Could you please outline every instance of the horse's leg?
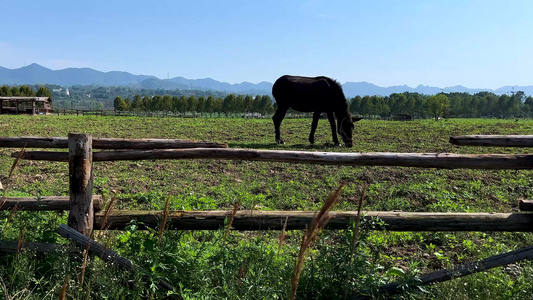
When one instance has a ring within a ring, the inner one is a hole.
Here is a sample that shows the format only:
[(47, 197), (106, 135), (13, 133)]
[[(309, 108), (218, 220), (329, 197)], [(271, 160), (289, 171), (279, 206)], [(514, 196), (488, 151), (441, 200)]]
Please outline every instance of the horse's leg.
[(275, 130), (275, 140), (277, 144), (282, 144), (284, 143), (280, 136), (280, 126), (283, 119), (288, 109), (288, 107), (284, 107), (278, 106), (278, 107), (275, 113), (272, 118), (274, 124)]
[(317, 111), (319, 112), (314, 112), (311, 127), (311, 131), (309, 136), (309, 140), (310, 144), (314, 144), (314, 137), (315, 133), (318, 123), (321, 113), (321, 112)]
[(340, 145), (339, 141), (337, 137), (336, 126), (335, 118), (332, 111), (327, 113), (329, 123), (331, 128), (333, 141), (336, 146), (338, 146)]

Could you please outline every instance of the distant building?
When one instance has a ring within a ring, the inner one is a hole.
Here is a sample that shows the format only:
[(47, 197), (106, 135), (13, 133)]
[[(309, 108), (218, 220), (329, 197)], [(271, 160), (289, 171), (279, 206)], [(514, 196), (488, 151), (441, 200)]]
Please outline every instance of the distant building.
[(53, 112), (52, 107), (52, 102), (51, 98), (47, 97), (0, 97), (0, 114), (45, 114)]
[(66, 88), (66, 92), (65, 90), (66, 96), (70, 96), (70, 93), (68, 88)]
[(413, 116), (409, 114), (392, 114), (390, 118), (390, 120), (395, 121), (410, 121), (414, 120)]

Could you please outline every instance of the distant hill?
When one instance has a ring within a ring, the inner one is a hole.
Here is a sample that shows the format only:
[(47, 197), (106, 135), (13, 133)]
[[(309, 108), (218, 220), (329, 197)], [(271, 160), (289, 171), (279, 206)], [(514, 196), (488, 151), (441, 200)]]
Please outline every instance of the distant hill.
[[(144, 75), (134, 75), (130, 73), (117, 71), (103, 72), (88, 68), (69, 68), (61, 70), (52, 70), (34, 63), (30, 65), (16, 69), (9, 69), (0, 67), (0, 85), (6, 84), (11, 85), (34, 84), (55, 84), (63, 86), (84, 85), (115, 86), (127, 86), (148, 89), (185, 90), (189, 89), (200, 90), (211, 90), (231, 93), (252, 94), (271, 94), (272, 82), (261, 82), (257, 84), (246, 82), (235, 84), (217, 81), (211, 78), (199, 79), (188, 79), (181, 77), (177, 77), (169, 79), (160, 79), (154, 76)], [(366, 82), (348, 82), (342, 85), (347, 97), (353, 97), (357, 95), (374, 95), (387, 96), (393, 93), (414, 92), (431, 95), (441, 92), (457, 92), (476, 93), (482, 91), (487, 91), (499, 94), (523, 91), (528, 95), (533, 95), (533, 86), (505, 86), (495, 90), (487, 89), (472, 89), (462, 86), (440, 88), (420, 85), (414, 88), (405, 85), (401, 86), (382, 87)]]
[(30, 65), (16, 69), (8, 69), (0, 67), (0, 84), (16, 85), (27, 84), (55, 84), (64, 86), (81, 85), (91, 85), (114, 86), (128, 85), (134, 83), (138, 83), (148, 78), (157, 78), (153, 76), (141, 75), (135, 75), (125, 72), (112, 71), (110, 72), (103, 72), (87, 68), (69, 68), (55, 71), (44, 67), (34, 63)]

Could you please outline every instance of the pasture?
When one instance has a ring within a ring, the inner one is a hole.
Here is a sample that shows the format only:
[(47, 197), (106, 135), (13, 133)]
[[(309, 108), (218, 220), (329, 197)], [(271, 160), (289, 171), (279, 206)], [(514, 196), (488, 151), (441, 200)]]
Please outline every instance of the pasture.
[[(168, 196), (171, 210), (231, 210), (238, 201), (241, 208), (259, 210), (318, 210), (331, 191), (346, 181), (336, 210), (356, 210), (362, 191), (366, 187), (364, 210), (451, 212), (511, 212), (517, 209), (517, 198), (533, 196), (531, 171), (446, 170), (393, 167), (347, 167), (216, 160), (172, 161), (155, 160), (94, 163), (94, 191), (108, 200), (117, 197), (116, 209), (163, 209)], [(161, 278), (179, 288), (179, 295), (186, 299), (288, 299), (291, 287), (291, 278), (302, 235), (301, 231), (289, 231), (280, 249), (280, 232), (231, 232), (226, 235), (224, 230), (208, 232), (166, 231), (160, 243), (157, 230), (140, 231), (134, 222), (126, 230), (97, 234), (97, 239), (140, 266), (138, 273), (126, 274), (115, 268), (110, 268), (96, 258), (88, 261), (82, 285), (81, 277), (83, 257), (78, 249), (65, 247), (59, 253), (45, 255), (28, 252), (0, 256), (0, 286), (6, 299), (57, 299), (66, 281), (69, 299), (163, 297), (167, 293), (155, 284)], [(277, 145), (274, 141), (274, 128), (271, 119), (145, 118), (138, 117), (62, 116), (0, 116), (0, 136), (66, 136), (69, 132), (88, 133), (96, 137), (123, 138), (183, 138), (227, 143), (232, 148), (354, 152), (527, 153), (527, 148), (456, 147), (448, 143), (449, 136), (475, 134), (532, 134), (533, 121), (527, 120), (424, 120), (409, 122), (374, 121), (364, 120), (355, 124), (353, 148), (332, 147), (328, 120), (320, 120), (313, 147), (307, 142), (311, 119), (284, 119), (281, 129), (286, 145)], [(303, 271), (297, 298), (331, 299), (333, 294), (343, 297), (392, 281), (533, 245), (531, 233), (440, 232), (436, 233), (387, 232), (371, 230), (380, 225), (378, 220), (362, 224), (361, 241), (354, 256), (350, 258), (352, 230), (324, 231), (311, 251)], [(530, 261), (420, 289), (408, 291), (401, 297), (419, 299), (447, 299), (451, 295), (464, 299), (521, 299), (529, 297), (532, 291), (533, 265)], [(0, 149), (0, 177), (6, 196), (47, 196), (68, 195), (68, 164), (36, 161), (19, 161), (9, 186), (6, 181), (14, 160), (9, 154), (19, 149)], [(60, 223), (65, 223), (66, 213), (45, 212), (2, 211), (0, 240), (19, 241), (22, 231), (26, 241), (67, 243), (54, 232)]]

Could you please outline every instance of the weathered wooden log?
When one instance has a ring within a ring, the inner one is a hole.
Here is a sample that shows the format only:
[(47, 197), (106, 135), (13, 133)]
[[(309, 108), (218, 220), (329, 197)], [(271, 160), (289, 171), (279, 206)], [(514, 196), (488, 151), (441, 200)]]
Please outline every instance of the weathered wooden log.
[[(23, 243), (21, 249), (22, 250), (28, 250), (43, 253), (49, 252), (53, 252), (57, 250), (57, 245), (52, 243), (39, 243), (34, 242), (30, 243)], [(18, 241), (0, 241), (0, 254), (7, 254), (16, 253), (18, 250)]]
[[(405, 282), (397, 282), (385, 285), (379, 288), (377, 292), (378, 295), (391, 294), (396, 294), (401, 292), (405, 289), (406, 285), (415, 286), (419, 286), (426, 285), (431, 283), (447, 281), (453, 279), (462, 277), (494, 268), (499, 267), (527, 259), (533, 258), (533, 246), (531, 246), (506, 253), (490, 257), (484, 260), (467, 263), (459, 266), (451, 270), (446, 269), (419, 276), (412, 280)], [(368, 295), (355, 295), (357, 296), (347, 298), (353, 300), (374, 299)]]
[[(533, 232), (533, 214), (507, 213), (447, 213), (368, 211), (362, 216), (367, 219), (378, 217), (386, 223), (382, 229), (393, 231), (498, 231)], [(238, 211), (234, 216), (232, 226), (234, 230), (281, 230), (286, 220), (287, 224), (286, 230), (299, 230), (308, 228), (316, 212), (294, 211)], [(171, 229), (184, 230), (216, 230), (225, 227), (225, 219), (231, 215), (231, 211), (169, 211), (167, 227)], [(104, 216), (102, 212), (95, 214), (95, 229), (102, 229), (102, 225), (108, 229), (124, 229), (133, 220), (137, 220), (140, 228), (156, 227), (160, 226), (163, 211), (112, 211), (108, 216), (106, 224), (103, 224)], [(357, 211), (332, 211), (326, 229), (344, 229), (349, 228), (357, 218)]]
[[(40, 198), (32, 197), (0, 197), (0, 210), (12, 210), (16, 205), (20, 210), (33, 211), (47, 211), (58, 210), (56, 211), (69, 210), (70, 208), (70, 196), (45, 196)], [(100, 211), (102, 208), (102, 195), (93, 195), (93, 206), (95, 211)]]
[(212, 142), (181, 139), (122, 139), (100, 138), (96, 138), (93, 143), (96, 145), (95, 149), (174, 149), (197, 148), (226, 148), (229, 146), (225, 143), (218, 143)]
[[(219, 143), (181, 139), (126, 139), (104, 138), (93, 138), (93, 149), (170, 149), (193, 148), (227, 148), (227, 144), (223, 143)], [(68, 148), (68, 139), (61, 137), (0, 137), (0, 147), (6, 147), (45, 148)]]
[(120, 267), (127, 270), (132, 270), (133, 268), (131, 261), (118, 255), (117, 253), (109, 249), (107, 249), (101, 244), (93, 240), (74, 229), (62, 223), (57, 230), (60, 235), (75, 242), (77, 245), (83, 249), (89, 248), (89, 252), (101, 258), (106, 262), (115, 263)]
[(528, 200), (522, 199), (520, 200), (519, 201), (519, 210), (524, 211), (533, 211), (533, 200)]
[[(440, 153), (394, 153), (386, 152), (364, 153), (317, 152), (305, 151), (259, 150), (249, 149), (206, 149), (197, 148), (195, 149), (168, 150), (124, 151), (93, 152), (93, 161), (140, 160), (163, 159), (207, 159), (240, 160), (314, 164), (329, 165), (362, 166), (395, 166), (452, 169), (466, 168), (471, 169), (533, 169), (533, 155), (525, 154), (462, 154)], [(36, 160), (67, 161), (66, 153), (55, 152), (31, 151), (25, 153), (23, 159)], [(12, 154), (12, 157), (16, 157), (18, 152)]]
[(84, 134), (68, 134), (69, 140), (68, 139), (69, 148), (69, 175), (70, 197), (70, 210), (68, 218), (68, 225), (87, 236), (91, 235), (93, 228), (94, 219), (93, 200), (93, 190), (92, 145), (92, 140), (90, 135)]
[[(101, 244), (80, 233), (74, 229), (62, 223), (57, 230), (60, 235), (75, 242), (77, 245), (83, 249), (88, 249), (90, 253), (94, 255), (99, 257), (105, 261), (109, 263), (115, 264), (121, 268), (128, 271), (134, 271), (135, 267), (130, 260), (120, 256), (117, 253), (110, 249), (108, 249)], [(171, 285), (163, 280), (158, 280), (158, 285), (170, 291), (176, 291), (176, 288)], [(174, 299), (174, 297), (170, 297), (170, 299)]]
[(469, 135), (465, 136), (451, 136), (449, 142), (456, 145), (465, 146), (484, 146), (507, 147), (533, 147), (533, 135)]

